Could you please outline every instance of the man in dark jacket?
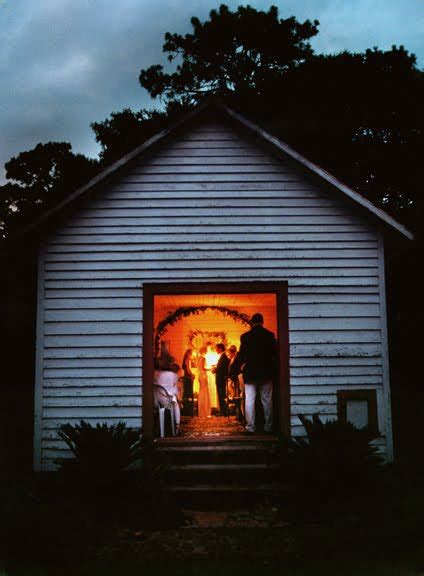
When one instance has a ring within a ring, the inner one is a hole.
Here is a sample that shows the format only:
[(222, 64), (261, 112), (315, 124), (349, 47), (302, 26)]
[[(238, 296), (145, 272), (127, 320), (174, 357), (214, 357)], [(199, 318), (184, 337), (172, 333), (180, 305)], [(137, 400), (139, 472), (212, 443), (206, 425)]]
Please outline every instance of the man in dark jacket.
[(216, 367), (212, 370), (215, 374), (217, 394), (218, 397), (220, 414), (221, 416), (225, 416), (227, 414), (226, 397), (227, 376), (229, 360), (225, 353), (225, 345), (219, 342), (216, 346), (216, 352), (220, 355)]
[(229, 395), (229, 400), (233, 402), (237, 419), (240, 421), (244, 420), (244, 407), (242, 401), (243, 388), (242, 387), (241, 376), (242, 368), (240, 360), (240, 356), (235, 345), (231, 345), (228, 349), (229, 362), (228, 369), (228, 379), (227, 384)]
[(256, 312), (251, 319), (251, 330), (241, 335), (240, 341), (241, 343), (239, 352), (243, 367), (243, 376), (245, 387), (245, 407), (246, 431), (252, 434), (255, 430), (255, 402), (258, 388), (264, 412), (264, 432), (271, 433), (273, 422), (272, 399), (272, 378), (275, 370), (277, 355), (277, 348), (274, 334), (263, 327), (264, 320), (262, 314)]

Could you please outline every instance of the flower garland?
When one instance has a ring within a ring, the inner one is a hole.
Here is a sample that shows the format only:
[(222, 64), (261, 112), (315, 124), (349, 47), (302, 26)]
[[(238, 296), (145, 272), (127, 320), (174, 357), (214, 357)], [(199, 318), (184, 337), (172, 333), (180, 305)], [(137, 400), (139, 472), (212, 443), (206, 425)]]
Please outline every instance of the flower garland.
[(191, 315), (197, 315), (208, 310), (213, 310), (237, 322), (240, 322), (247, 325), (250, 325), (250, 318), (246, 313), (241, 313), (235, 309), (224, 307), (226, 306), (206, 305), (200, 306), (192, 306), (180, 307), (170, 313), (161, 321), (156, 325), (154, 345), (155, 352), (158, 353), (160, 346), (160, 341), (169, 326), (176, 324), (181, 318), (190, 316)]
[(188, 334), (188, 347), (191, 348), (193, 347), (193, 343), (196, 337), (198, 336), (211, 338), (220, 342), (227, 346), (227, 336), (226, 332), (216, 332), (204, 331), (196, 329), (194, 330), (190, 330)]

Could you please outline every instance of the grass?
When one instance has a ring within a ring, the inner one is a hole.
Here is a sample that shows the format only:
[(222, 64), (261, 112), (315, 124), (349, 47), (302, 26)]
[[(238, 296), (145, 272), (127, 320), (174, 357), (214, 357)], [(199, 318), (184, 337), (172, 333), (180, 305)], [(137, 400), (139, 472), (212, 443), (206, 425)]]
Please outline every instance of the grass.
[(337, 576), (424, 576), (424, 550), (422, 522), (424, 517), (423, 470), (408, 458), (407, 465), (388, 468), (380, 492), (381, 500), (375, 503), (366, 501), (361, 510), (345, 510), (340, 503), (330, 510), (305, 505), (304, 495), (300, 494), (297, 499), (282, 497), (277, 503), (279, 523), (273, 520), (270, 510), (276, 504), (250, 505), (249, 514), (270, 518), (268, 523), (257, 528), (246, 526), (243, 516), (235, 527), (211, 528), (188, 527), (181, 511), (186, 503), (164, 497), (160, 492), (131, 480), (126, 486), (104, 485), (94, 490), (85, 485), (80, 486), (57, 475), (40, 477), (34, 476), (0, 485), (0, 576), (97, 576), (133, 575), (230, 576)]
[(147, 489), (133, 479), (119, 490), (106, 484), (91, 490), (85, 485), (76, 485), (59, 477), (30, 477), (18, 483), (4, 484), (1, 488), (1, 543), (8, 553), (0, 556), (0, 576), (86, 576), (124, 574), (128, 576), (144, 574), (194, 576), (262, 576), (286, 575), (291, 576), (327, 575), (366, 576), (422, 576), (424, 572), (424, 545), (422, 539), (422, 520), (424, 516), (423, 475), (421, 471), (394, 467), (387, 470), (379, 502), (369, 502), (357, 509), (350, 507), (347, 502), (328, 507), (305, 505), (301, 495), (282, 496), (277, 502), (255, 502), (242, 512), (222, 503), (227, 519), (223, 526), (187, 524), (182, 505), (174, 498), (167, 498), (159, 490)]

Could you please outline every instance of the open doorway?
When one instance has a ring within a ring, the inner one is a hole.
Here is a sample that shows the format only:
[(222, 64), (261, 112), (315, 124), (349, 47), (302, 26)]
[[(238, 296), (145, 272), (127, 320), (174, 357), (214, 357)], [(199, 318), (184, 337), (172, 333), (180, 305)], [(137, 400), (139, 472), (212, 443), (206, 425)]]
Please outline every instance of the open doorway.
[[(144, 286), (143, 406), (143, 426), (145, 438), (157, 438), (158, 430), (154, 417), (153, 382), (158, 373), (154, 371), (159, 358), (165, 354), (172, 358), (178, 378), (178, 399), (181, 406), (181, 438), (238, 435), (244, 431), (243, 382), (241, 375), (236, 381), (229, 379), (226, 387), (225, 412), (217, 390), (215, 369), (219, 356), (219, 345), (225, 346), (225, 354), (231, 357), (234, 348), (239, 349), (241, 334), (250, 329), (249, 321), (253, 314), (260, 312), (264, 318), (264, 325), (275, 334), (278, 344), (279, 370), (273, 383), (274, 413), (275, 430), (277, 435), (287, 435), (289, 431), (288, 326), (287, 301), (287, 285), (283, 282), (249, 282), (245, 283), (160, 284)], [(192, 375), (191, 388), (182, 362), (190, 349), (190, 359)], [(205, 414), (205, 386), (209, 403)], [(261, 418), (261, 406), (259, 402), (257, 416), (259, 423)]]

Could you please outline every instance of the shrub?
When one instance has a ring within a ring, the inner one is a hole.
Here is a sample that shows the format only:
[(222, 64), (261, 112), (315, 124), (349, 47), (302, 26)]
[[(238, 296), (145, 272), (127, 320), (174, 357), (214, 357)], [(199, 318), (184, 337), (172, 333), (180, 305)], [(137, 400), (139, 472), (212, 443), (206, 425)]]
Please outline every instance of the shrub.
[(73, 454), (74, 458), (64, 458), (58, 461), (62, 471), (70, 471), (92, 476), (112, 476), (129, 469), (133, 469), (141, 463), (141, 443), (139, 431), (127, 428), (124, 422), (109, 426), (105, 423), (94, 426), (82, 420), (77, 425), (63, 424), (58, 431), (58, 435), (67, 445)]
[(317, 414), (310, 420), (302, 415), (298, 415), (306, 431), (306, 438), (292, 438), (289, 448), (287, 468), (294, 487), (305, 504), (309, 506), (328, 506), (331, 502), (339, 506), (341, 502), (352, 504), (365, 503), (374, 497), (378, 481), (378, 471), (381, 467), (382, 460), (378, 452), (378, 448), (371, 443), (379, 436), (366, 429), (358, 429), (353, 424), (334, 420), (323, 423)]

